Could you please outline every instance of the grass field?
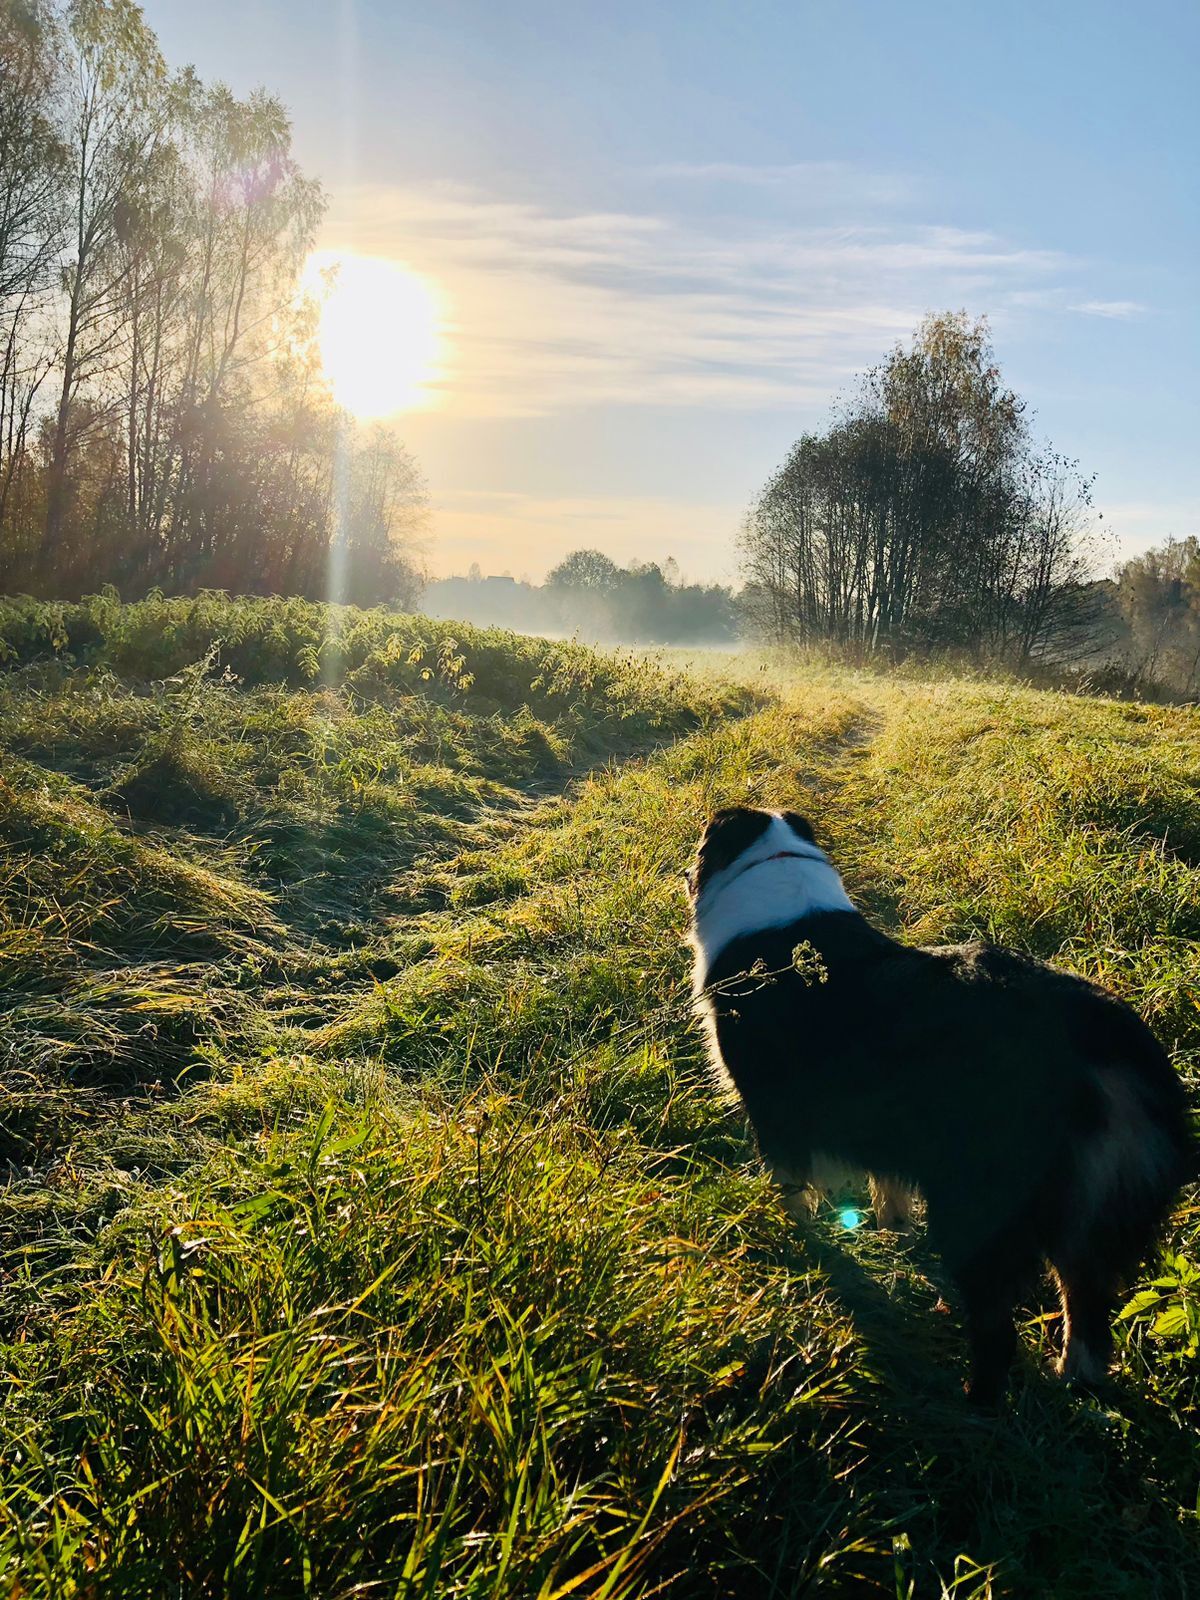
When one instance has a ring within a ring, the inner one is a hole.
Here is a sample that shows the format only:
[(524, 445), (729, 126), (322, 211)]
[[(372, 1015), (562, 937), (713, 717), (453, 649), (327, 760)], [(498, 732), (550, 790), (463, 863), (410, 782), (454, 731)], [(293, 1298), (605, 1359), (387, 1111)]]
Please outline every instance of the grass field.
[(1029, 1300), (1011, 1407), (993, 1421), (969, 1416), (959, 1392), (962, 1343), (922, 1240), (787, 1221), (757, 1165), (741, 1119), (707, 1084), (688, 1004), (681, 874), (705, 812), (726, 801), (785, 802), (810, 814), (864, 909), (907, 938), (990, 935), (1110, 983), (1150, 1018), (1190, 1079), (1200, 1056), (1200, 715), (964, 679), (886, 678), (747, 658), (700, 673), (416, 619), (209, 597), (196, 602), (0, 607), (0, 1156), (0, 1595), (13, 1596), (613, 1597), (806, 1595), (1135, 1597), (1200, 1595), (1200, 1207), (1186, 1194), (1154, 1268), (1119, 1321), (1119, 1372), (1104, 1401), (1071, 1397), (1045, 1371), (1057, 1324), (1049, 1290)]

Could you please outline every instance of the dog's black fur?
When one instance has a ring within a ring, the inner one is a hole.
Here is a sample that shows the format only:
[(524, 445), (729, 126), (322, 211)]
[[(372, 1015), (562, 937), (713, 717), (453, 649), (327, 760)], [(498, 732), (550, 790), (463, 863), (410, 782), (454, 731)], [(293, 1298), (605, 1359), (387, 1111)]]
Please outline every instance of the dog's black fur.
[[(1063, 1295), (1065, 1375), (1096, 1381), (1109, 1365), (1113, 1303), (1150, 1248), (1178, 1187), (1196, 1169), (1182, 1085), (1162, 1047), (1132, 1009), (1095, 985), (1008, 950), (979, 942), (935, 950), (904, 946), (869, 925), (856, 911), (817, 911), (789, 924), (749, 932), (718, 950), (697, 979), (716, 1054), (743, 1101), (767, 1164), (786, 1181), (805, 1183), (817, 1153), (918, 1189), (925, 1199), (929, 1235), (959, 1290), (972, 1352), (968, 1393), (981, 1404), (994, 1405), (1003, 1395), (1015, 1346), (1014, 1302), (1044, 1259), (1052, 1265)], [(708, 824), (688, 881), (694, 904), (717, 873), (735, 864), (771, 824), (774, 814), (732, 807)], [(803, 818), (784, 812), (799, 851), (812, 846), (813, 830)], [(825, 979), (792, 955), (799, 942), (814, 948)]]

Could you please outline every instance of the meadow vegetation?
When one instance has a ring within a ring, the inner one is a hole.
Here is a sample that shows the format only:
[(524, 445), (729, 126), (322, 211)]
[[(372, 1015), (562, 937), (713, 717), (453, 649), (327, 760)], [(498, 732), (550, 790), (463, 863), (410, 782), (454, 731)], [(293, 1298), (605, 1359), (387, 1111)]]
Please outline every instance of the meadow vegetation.
[(757, 1165), (740, 1116), (709, 1085), (688, 999), (681, 874), (705, 813), (730, 800), (794, 805), (811, 816), (865, 910), (913, 940), (989, 934), (1111, 983), (1146, 1014), (1194, 1081), (1200, 904), (1200, 722), (1193, 711), (1130, 705), (979, 679), (892, 678), (749, 657), (711, 674), (418, 618), (206, 595), (194, 600), (0, 606), (0, 993), (0, 1151), (8, 1165), (0, 1203), (0, 1592), (24, 1595), (606, 1596), (1182, 1596), (1200, 1589), (1197, 1208), (1189, 1191), (1119, 1324), (1119, 1372), (1104, 1398), (1071, 1397), (1045, 1371), (1058, 1320), (1049, 1291), (1030, 1297), (1011, 1408), (998, 1420), (971, 1418), (959, 1392), (961, 1340), (922, 1240), (787, 1220)]

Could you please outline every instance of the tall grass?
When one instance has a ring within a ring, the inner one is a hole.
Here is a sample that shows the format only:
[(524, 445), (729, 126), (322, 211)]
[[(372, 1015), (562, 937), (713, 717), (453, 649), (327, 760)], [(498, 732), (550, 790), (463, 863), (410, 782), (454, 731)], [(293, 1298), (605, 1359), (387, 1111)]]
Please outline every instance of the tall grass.
[[(10, 1183), (0, 1209), (0, 1449), (0, 1586), (20, 1595), (621, 1596), (1183, 1596), (1200, 1587), (1195, 1501), (1196, 1214), (1185, 1206), (1120, 1326), (1119, 1373), (1105, 1402), (1077, 1401), (1045, 1376), (1053, 1301), (1034, 1296), (1011, 1411), (991, 1424), (969, 1419), (958, 1390), (961, 1341), (922, 1243), (790, 1223), (773, 1200), (736, 1113), (709, 1085), (689, 1012), (681, 873), (704, 813), (733, 799), (805, 809), (872, 914), (910, 938), (996, 935), (1114, 983), (1150, 1016), (1190, 1073), (1196, 1047), (1194, 960), (1200, 726), (1188, 711), (1153, 711), (978, 682), (898, 682), (833, 670), (749, 672), (754, 691), (568, 651), (571, 673), (593, 677), (560, 714), (532, 682), (549, 646), (489, 636), (496, 713), (463, 681), (487, 657), (450, 632), (463, 663), (411, 678), (409, 619), (347, 616), (372, 642), (332, 688), (225, 670), (210, 647), (232, 624), (208, 596), (176, 659), (139, 618), (93, 602), (93, 644), (14, 669), (0, 695), (11, 875), (0, 897), (15, 963), (0, 1045)], [(33, 631), (84, 623), (19, 612)], [(107, 650), (149, 652), (130, 675)]]

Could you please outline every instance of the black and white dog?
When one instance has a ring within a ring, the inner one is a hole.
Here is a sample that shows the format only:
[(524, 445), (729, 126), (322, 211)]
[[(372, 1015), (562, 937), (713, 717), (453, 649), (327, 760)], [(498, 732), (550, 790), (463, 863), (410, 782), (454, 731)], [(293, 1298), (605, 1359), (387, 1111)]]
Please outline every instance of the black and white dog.
[(806, 820), (796, 814), (735, 807), (720, 811), (707, 826), (687, 879), (692, 902), (695, 991), (709, 1031), (714, 1066), (736, 1088), (753, 1125), (763, 1157), (786, 1194), (822, 1182), (830, 1165), (871, 1173), (883, 1222), (894, 1220), (912, 1188), (925, 1198), (928, 1232), (961, 1296), (970, 1343), (969, 1396), (986, 1406), (1002, 1399), (1015, 1346), (1014, 1305), (1043, 1260), (1050, 1262), (1061, 1292), (1065, 1328), (1060, 1375), (1086, 1383), (1102, 1380), (1110, 1360), (1113, 1303), (1148, 1251), (1181, 1183), (1195, 1174), (1195, 1157), (1181, 1082), (1160, 1044), (1130, 1008), (1100, 988), (1027, 957), (980, 942), (933, 950), (904, 946), (874, 928), (858, 913)]

